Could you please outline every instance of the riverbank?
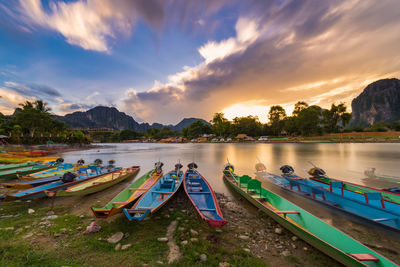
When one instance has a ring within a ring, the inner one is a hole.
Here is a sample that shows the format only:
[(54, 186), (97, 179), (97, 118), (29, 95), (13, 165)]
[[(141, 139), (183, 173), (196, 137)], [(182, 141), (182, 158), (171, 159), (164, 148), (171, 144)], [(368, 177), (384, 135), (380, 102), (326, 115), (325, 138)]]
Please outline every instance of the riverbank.
[[(95, 219), (90, 210), (91, 205), (102, 206), (123, 186), (119, 185), (108, 190), (88, 196), (2, 203), (0, 221), (0, 254), (3, 266), (27, 265), (32, 266), (54, 265), (59, 266), (93, 266), (106, 265), (159, 266), (163, 265), (186, 266), (193, 265), (222, 266), (341, 266), (337, 262), (297, 238), (238, 196), (229, 197), (223, 194), (217, 195), (223, 213), (228, 222), (222, 229), (211, 228), (201, 220), (182, 190), (164, 207), (155, 215), (140, 223), (128, 221), (122, 213), (107, 220)], [(395, 259), (394, 252), (375, 243), (376, 251)], [(85, 229), (93, 221), (102, 228), (96, 233), (85, 234)], [(371, 240), (371, 245), (376, 242)]]
[[(41, 199), (33, 201), (2, 203), (0, 221), (0, 254), (3, 266), (27, 265), (34, 266), (52, 265), (61, 266), (80, 266), (119, 265), (152, 266), (167, 265), (171, 257), (176, 260), (168, 264), (180, 266), (196, 265), (231, 266), (297, 266), (301, 264), (309, 266), (320, 266), (324, 264), (339, 266), (333, 260), (317, 251), (281, 228), (269, 218), (253, 209), (245, 208), (236, 200), (220, 194), (218, 196), (224, 216), (229, 223), (221, 229), (212, 229), (199, 218), (181, 190), (173, 200), (164, 207), (154, 216), (140, 223), (130, 222), (121, 214), (107, 220), (94, 219), (89, 209), (93, 202), (101, 203), (107, 201), (99, 194), (85, 197), (83, 202), (80, 198), (56, 199), (52, 208), (52, 199)], [(101, 226), (100, 232), (84, 234), (85, 229), (92, 221)], [(117, 243), (111, 243), (106, 240), (119, 231), (124, 235)], [(176, 248), (171, 255), (171, 243), (176, 244)]]

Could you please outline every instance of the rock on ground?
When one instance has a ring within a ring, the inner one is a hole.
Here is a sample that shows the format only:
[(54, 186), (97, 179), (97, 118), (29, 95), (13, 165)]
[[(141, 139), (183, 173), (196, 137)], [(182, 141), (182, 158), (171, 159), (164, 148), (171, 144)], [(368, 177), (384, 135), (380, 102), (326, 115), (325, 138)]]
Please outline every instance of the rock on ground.
[(113, 244), (117, 243), (123, 238), (124, 234), (122, 232), (118, 232), (116, 233), (106, 240), (110, 243), (114, 243)]
[(121, 250), (125, 250), (130, 248), (132, 245), (133, 244), (124, 244), (126, 245), (122, 245)]
[(207, 255), (205, 254), (201, 254), (200, 257), (201, 262), (202, 261), (206, 261), (207, 259)]
[(198, 232), (193, 229), (190, 229), (191, 236), (192, 235), (198, 235)]

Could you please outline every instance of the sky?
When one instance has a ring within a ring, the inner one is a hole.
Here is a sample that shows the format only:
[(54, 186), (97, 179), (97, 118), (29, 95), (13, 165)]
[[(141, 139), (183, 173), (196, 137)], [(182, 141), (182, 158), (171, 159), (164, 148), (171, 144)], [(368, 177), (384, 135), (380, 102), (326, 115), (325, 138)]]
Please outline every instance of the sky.
[(282, 105), (290, 115), (297, 100), (327, 108), (333, 103), (345, 102), (350, 109), (351, 101), (371, 82), (385, 78), (400, 78), (400, 1), (394, 0), (204, 0), (82, 0), (67, 1), (48, 0), (0, 0), (0, 113), (11, 114), (19, 103), (29, 100), (44, 99), (55, 113), (60, 115), (89, 109), (98, 105), (113, 106), (141, 121), (175, 124), (185, 117), (196, 117), (210, 120), (215, 112), (224, 112), (227, 118), (251, 115), (258, 116), (262, 122), (266, 122), (270, 105)]

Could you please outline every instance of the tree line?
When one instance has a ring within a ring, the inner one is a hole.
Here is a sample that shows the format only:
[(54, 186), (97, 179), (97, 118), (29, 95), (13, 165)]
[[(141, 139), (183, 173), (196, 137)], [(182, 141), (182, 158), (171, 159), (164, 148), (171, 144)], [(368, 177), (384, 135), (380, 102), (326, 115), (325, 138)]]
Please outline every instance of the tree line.
[(42, 100), (27, 101), (19, 106), (11, 116), (6, 116), (0, 113), (0, 134), (8, 136), (8, 142), (12, 143), (35, 144), (44, 143), (50, 140), (59, 143), (88, 143), (93, 140), (101, 142), (122, 142), (126, 140), (140, 140), (147, 139), (158, 140), (171, 137), (184, 137), (190, 140), (206, 134), (222, 138), (235, 137), (239, 134), (245, 134), (252, 137), (265, 136), (320, 136), (326, 133), (347, 132), (400, 130), (400, 121), (391, 123), (379, 122), (369, 127), (355, 126), (351, 128), (346, 128), (350, 121), (351, 115), (343, 103), (331, 105), (330, 109), (324, 109), (316, 105), (310, 105), (302, 101), (296, 103), (291, 116), (287, 115), (285, 110), (282, 106), (276, 105), (271, 107), (268, 114), (269, 123), (261, 123), (257, 116), (236, 117), (232, 120), (228, 120), (223, 113), (215, 113), (209, 124), (199, 121), (194, 122), (180, 132), (173, 131), (170, 127), (152, 128), (143, 133), (128, 129), (120, 131), (108, 132), (88, 132), (70, 129), (64, 122), (59, 121)]
[(210, 125), (206, 125), (200, 121), (195, 122), (187, 128), (183, 130), (183, 135), (189, 139), (194, 138), (207, 133), (212, 133), (219, 137), (234, 137), (240, 134), (245, 134), (252, 137), (261, 136), (280, 136), (284, 135), (297, 136), (317, 136), (326, 133), (330, 133), (342, 131), (349, 122), (351, 118), (351, 114), (346, 111), (346, 106), (342, 103), (337, 105), (332, 104), (330, 109), (324, 109), (316, 105), (309, 106), (306, 102), (299, 102), (295, 104), (292, 116), (287, 116), (285, 109), (279, 105), (272, 106), (268, 114), (269, 123), (262, 124), (257, 116), (236, 117), (231, 121), (225, 118), (223, 113), (215, 113)]
[(20, 107), (16, 108), (13, 115), (7, 116), (0, 113), (0, 134), (9, 137), (5, 138), (6, 142), (18, 144), (40, 144), (48, 142), (67, 143), (71, 144), (78, 143), (90, 143), (89, 138), (81, 131), (69, 129), (68, 125), (56, 119), (54, 114), (52, 114), (44, 101), (40, 100), (28, 101), (19, 105)]

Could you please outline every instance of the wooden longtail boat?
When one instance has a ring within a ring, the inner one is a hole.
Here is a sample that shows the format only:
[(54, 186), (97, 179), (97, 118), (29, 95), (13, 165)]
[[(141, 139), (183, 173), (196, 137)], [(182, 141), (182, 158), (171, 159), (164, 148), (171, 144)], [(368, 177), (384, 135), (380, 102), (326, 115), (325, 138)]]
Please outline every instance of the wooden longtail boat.
[(89, 180), (60, 190), (54, 191), (45, 191), (46, 195), (50, 197), (57, 196), (64, 196), (85, 195), (95, 193), (101, 191), (136, 175), (141, 167), (138, 166), (131, 166), (133, 167), (121, 169), (97, 176), (97, 177)]
[(56, 157), (22, 157), (10, 155), (6, 154), (7, 155), (1, 154), (0, 157), (0, 163), (4, 163), (8, 164), (13, 163), (21, 163), (33, 161), (37, 161), (46, 162), (54, 161), (58, 158)]
[(282, 226), (309, 244), (336, 260), (347, 266), (397, 266), (397, 265), (373, 250), (368, 248), (349, 236), (299, 207), (293, 203), (278, 195), (269, 191), (261, 186), (261, 182), (246, 175), (242, 176), (238, 176), (233, 172), (233, 168), (230, 164), (224, 171), (224, 180), (236, 191), (253, 204), (264, 212)]
[(183, 173), (180, 169), (183, 167), (181, 164), (177, 164), (175, 170), (171, 171), (163, 177), (156, 183), (145, 193), (144, 193), (130, 209), (124, 208), (124, 212), (126, 216), (129, 220), (135, 220), (140, 221), (154, 213), (164, 205), (177, 192), (181, 185), (183, 180)]
[(96, 208), (92, 207), (91, 209), (94, 214), (96, 218), (107, 218), (123, 211), (124, 208), (130, 208), (139, 197), (150, 189), (163, 175), (161, 170), (162, 164), (156, 166), (156, 168), (148, 172), (135, 181), (116, 196), (103, 208)]
[(0, 179), (14, 179), (18, 177), (20, 175), (25, 175), (40, 171), (44, 171), (54, 168), (54, 164), (43, 164), (39, 165), (36, 165), (19, 168), (8, 170), (0, 172)]
[(35, 157), (45, 156), (49, 154), (49, 151), (41, 150), (32, 150), (34, 151), (29, 151), (13, 152), (9, 152), (10, 155), (24, 156)]
[(45, 178), (27, 181), (19, 181), (12, 183), (1, 183), (0, 186), (4, 187), (5, 188), (22, 189), (26, 189), (31, 188), (42, 185), (60, 180), (63, 177), (61, 176), (54, 176), (46, 178)]
[[(91, 173), (88, 175), (84, 175), (77, 177), (70, 182), (65, 182), (62, 180), (57, 181), (39, 186), (32, 188), (19, 192), (1, 197), (3, 201), (24, 200), (45, 197), (46, 195), (45, 191), (55, 191), (67, 188), (68, 187), (94, 178), (99, 175), (95, 173)], [(68, 175), (66, 172), (63, 176)], [(68, 173), (71, 174), (73, 173)]]
[[(23, 180), (19, 180), (15, 182), (4, 183), (0, 184), (2, 186), (6, 188), (22, 189), (26, 189), (31, 188), (42, 185), (61, 180), (63, 176), (64, 175), (55, 175), (57, 176), (52, 176), (50, 177), (32, 180), (25, 181)], [(96, 176), (102, 174), (108, 173), (111, 171), (116, 170), (112, 168), (108, 169), (102, 168), (95, 166), (90, 166), (86, 168), (83, 167), (79, 168), (77, 172), (74, 173), (77, 174), (77, 177), (83, 177)]]
[(211, 187), (206, 180), (197, 170), (197, 163), (190, 163), (184, 177), (184, 189), (188, 197), (197, 211), (200, 216), (204, 220), (212, 227), (221, 227), (226, 224), (227, 221), (224, 219), (218, 203), (214, 192)]
[[(400, 214), (383, 208), (376, 205), (372, 205), (368, 204), (364, 201), (359, 201), (343, 195), (335, 190), (331, 192), (329, 189), (324, 188), (312, 181), (293, 174), (293, 168), (287, 165), (285, 165), (280, 168), (284, 173), (280, 176), (265, 172), (257, 172), (257, 175), (265, 178), (284, 189), (310, 199), (348, 213), (359, 217), (368, 221), (388, 228), (396, 231), (400, 230)], [(376, 198), (378, 196), (369, 192), (370, 203), (374, 202), (381, 203), (381, 200)], [(290, 172), (285, 169), (290, 167)]]
[(25, 167), (32, 166), (36, 164), (36, 162), (31, 161), (29, 162), (20, 163), (10, 164), (0, 166), (0, 172), (3, 171), (9, 170), (12, 169), (20, 168)]
[[(382, 203), (379, 204), (384, 206), (389, 209), (392, 207), (400, 213), (400, 194), (379, 189), (371, 187), (360, 185), (353, 183), (337, 179), (330, 178), (325, 176), (315, 176), (308, 178), (315, 182), (322, 187), (327, 188), (331, 191), (341, 191), (340, 193), (346, 196), (362, 201), (365, 200), (368, 204), (368, 196), (371, 193), (377, 193), (378, 197), (382, 199)], [(370, 203), (373, 205), (376, 204), (376, 201)], [(390, 204), (395, 202), (395, 205)]]
[(33, 173), (32, 173), (28, 175), (19, 175), (18, 178), (19, 178), (26, 181), (44, 178), (60, 175), (63, 175), (64, 173), (77, 171), (81, 168), (86, 168), (89, 166), (87, 165), (74, 165), (69, 163), (59, 164), (58, 166), (51, 169), (46, 170)]

